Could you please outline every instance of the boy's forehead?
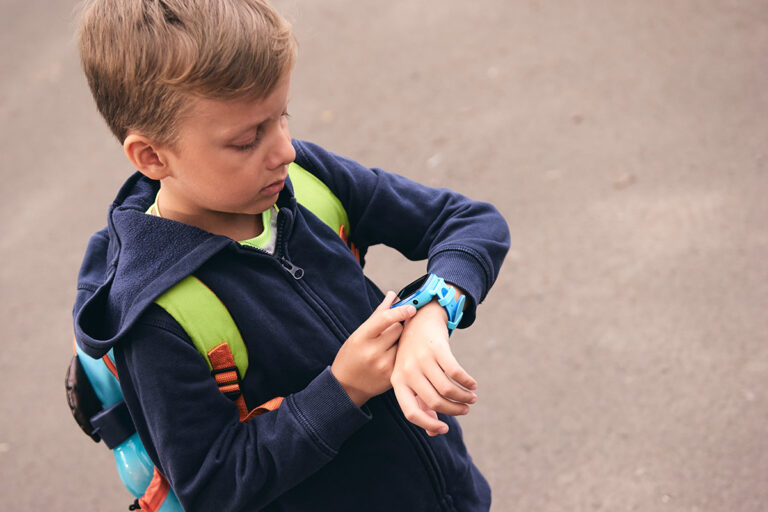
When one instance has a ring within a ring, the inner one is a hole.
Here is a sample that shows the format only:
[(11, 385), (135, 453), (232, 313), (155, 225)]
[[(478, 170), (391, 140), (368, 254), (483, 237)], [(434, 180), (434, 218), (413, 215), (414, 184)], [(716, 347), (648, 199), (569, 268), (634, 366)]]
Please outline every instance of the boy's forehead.
[(194, 96), (189, 99), (191, 103), (184, 120), (219, 132), (236, 131), (247, 128), (264, 120), (282, 115), (288, 100), (289, 81), (284, 79), (272, 92), (265, 97), (258, 98), (250, 97), (223, 99)]
[(266, 110), (265, 99), (250, 99), (246, 98), (222, 99), (199, 97), (193, 97), (191, 101), (189, 112), (189, 117), (193, 117), (196, 120), (217, 123), (221, 122), (225, 123), (229, 120), (236, 119), (241, 116), (246, 117), (252, 117), (253, 113)]

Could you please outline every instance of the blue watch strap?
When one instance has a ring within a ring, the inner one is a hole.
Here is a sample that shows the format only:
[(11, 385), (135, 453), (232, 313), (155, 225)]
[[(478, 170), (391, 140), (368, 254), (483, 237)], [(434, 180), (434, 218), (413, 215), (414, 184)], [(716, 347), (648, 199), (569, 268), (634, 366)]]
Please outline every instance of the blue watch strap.
[(438, 302), (446, 311), (448, 316), (448, 320), (447, 324), (450, 336), (460, 322), (463, 315), (463, 309), (466, 297), (462, 294), (457, 300), (455, 296), (456, 292), (454, 287), (445, 283), (444, 279), (439, 277), (434, 274), (430, 274), (430, 277), (434, 276), (432, 282), (432, 286), (429, 286), (430, 282), (428, 281), (427, 285), (431, 294), (436, 298)]
[(461, 321), (466, 298), (463, 294), (457, 299), (455, 296), (456, 292), (454, 287), (447, 284), (443, 279), (432, 273), (424, 277), (424, 282), (417, 290), (407, 297), (402, 297), (402, 300), (394, 305), (393, 307), (409, 304), (414, 305), (417, 309), (429, 303), (435, 297), (439, 304), (446, 310), (448, 318), (447, 325), (450, 336)]
[(455, 298), (448, 304), (444, 306), (448, 314), (449, 321), (448, 319), (447, 325), (449, 330), (449, 335), (457, 328), (463, 317), (463, 310), (466, 297), (462, 294), (457, 301)]

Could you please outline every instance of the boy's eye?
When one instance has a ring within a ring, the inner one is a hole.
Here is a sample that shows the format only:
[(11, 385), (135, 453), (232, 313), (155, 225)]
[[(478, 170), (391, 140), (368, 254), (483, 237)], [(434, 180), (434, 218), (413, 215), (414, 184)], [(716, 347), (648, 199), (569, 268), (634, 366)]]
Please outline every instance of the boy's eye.
[[(254, 139), (252, 141), (242, 145), (238, 144), (233, 144), (229, 146), (235, 150), (242, 151), (248, 151), (256, 148), (261, 140), (261, 135), (262, 129), (260, 128)], [(281, 121), (285, 121), (290, 118), (290, 114), (286, 111), (284, 111), (281, 116)]]
[(246, 151), (254, 149), (258, 144), (260, 140), (257, 136), (253, 141), (243, 145), (232, 145), (231, 147), (239, 151)]

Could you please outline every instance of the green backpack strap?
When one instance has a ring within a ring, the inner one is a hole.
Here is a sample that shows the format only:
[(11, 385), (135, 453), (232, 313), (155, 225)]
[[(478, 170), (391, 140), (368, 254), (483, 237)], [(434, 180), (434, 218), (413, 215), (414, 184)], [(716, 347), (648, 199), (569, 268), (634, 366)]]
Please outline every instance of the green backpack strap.
[(294, 190), (294, 195), (299, 203), (309, 210), (339, 235), (348, 246), (355, 257), (360, 262), (360, 252), (349, 239), (351, 231), (351, 225), (346, 211), (338, 198), (324, 182), (294, 162), (289, 165), (288, 171)]
[(350, 230), (350, 225), (347, 213), (341, 202), (321, 180), (294, 162), (289, 165), (288, 170), (294, 189), (294, 194), (298, 202), (308, 209), (338, 234), (343, 229), (347, 234)]
[[(185, 331), (200, 354), (204, 357), (221, 392), (236, 403), (242, 422), (250, 418), (240, 385), (248, 369), (248, 356), (247, 349), (238, 328), (226, 307), (214, 292), (195, 276), (189, 276), (160, 296), (155, 302), (173, 317)], [(275, 408), (279, 407), (281, 400), (273, 404)], [(263, 405), (259, 413), (264, 412)]]
[(155, 302), (173, 317), (187, 333), (199, 353), (204, 357), (221, 392), (234, 401), (238, 409), (241, 421), (248, 421), (255, 416), (279, 408), (284, 397), (276, 397), (249, 411), (242, 393), (240, 384), (248, 369), (248, 352), (239, 330), (226, 307), (214, 292), (195, 276), (189, 276), (160, 296)]
[(241, 377), (245, 376), (248, 368), (248, 356), (246, 347), (238, 328), (226, 307), (215, 293), (195, 276), (188, 276), (154, 301), (173, 317), (185, 331), (199, 352), (203, 355), (211, 370), (215, 370), (210, 358), (210, 352), (223, 343), (228, 344)]

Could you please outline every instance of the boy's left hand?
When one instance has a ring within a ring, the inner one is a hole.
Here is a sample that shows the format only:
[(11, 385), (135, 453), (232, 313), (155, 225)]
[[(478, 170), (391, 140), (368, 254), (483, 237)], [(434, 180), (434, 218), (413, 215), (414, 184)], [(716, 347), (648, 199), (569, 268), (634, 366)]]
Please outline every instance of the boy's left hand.
[(391, 382), (397, 399), (406, 418), (414, 424), (423, 428), (431, 436), (448, 433), (448, 425), (438, 419), (436, 412), (455, 416), (468, 414), (470, 405), (476, 402), (477, 396), (471, 391), (477, 389), (477, 383), (458, 363), (453, 355), (448, 342), (447, 315), (444, 309), (435, 300), (418, 310), (414, 317), (407, 321), (399, 341)]

